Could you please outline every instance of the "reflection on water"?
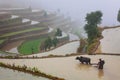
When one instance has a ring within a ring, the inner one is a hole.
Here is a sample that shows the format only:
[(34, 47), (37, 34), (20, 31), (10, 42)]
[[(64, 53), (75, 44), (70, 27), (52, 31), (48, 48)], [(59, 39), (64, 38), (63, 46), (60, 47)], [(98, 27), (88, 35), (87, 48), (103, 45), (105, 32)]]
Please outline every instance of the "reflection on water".
[(39, 77), (28, 74), (21, 72), (20, 72), (13, 70), (9, 69), (0, 67), (0, 80), (50, 80), (42, 77)]
[[(79, 63), (81, 64), (77, 64), (77, 69), (83, 70), (87, 71), (91, 69), (89, 68), (93, 68), (93, 67), (97, 69), (97, 66), (94, 66), (85, 64)], [(101, 79), (104, 77), (104, 70), (98, 69), (98, 78)]]
[(77, 64), (77, 68), (81, 70), (89, 70), (90, 66), (91, 67), (93, 66), (85, 64), (79, 63), (81, 64)]
[(98, 77), (101, 79), (104, 75), (104, 70), (98, 70)]

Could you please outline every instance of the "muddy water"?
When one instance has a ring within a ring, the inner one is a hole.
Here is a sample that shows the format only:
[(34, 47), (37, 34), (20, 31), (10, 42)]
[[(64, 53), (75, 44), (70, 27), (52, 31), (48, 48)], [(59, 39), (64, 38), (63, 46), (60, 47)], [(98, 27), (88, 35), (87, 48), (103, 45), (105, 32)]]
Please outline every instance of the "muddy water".
[(17, 49), (17, 47), (13, 48), (8, 51), (5, 52), (17, 53), (18, 54), (19, 53)]
[(104, 30), (102, 34), (104, 37), (101, 41), (101, 52), (106, 53), (120, 53), (120, 35), (119, 37), (120, 33), (120, 28), (112, 28), (114, 29), (110, 29)]
[(0, 80), (50, 80), (42, 77), (35, 76), (28, 74), (22, 72), (14, 71), (10, 69), (0, 67)]
[(80, 40), (79, 37), (73, 34), (69, 33), (70, 41), (76, 40)]
[(1, 59), (0, 62), (8, 63), (10, 64), (15, 63), (17, 65), (22, 65), (26, 64), (28, 66), (32, 67), (36, 67), (43, 72), (45, 72), (45, 73), (53, 75), (64, 78), (67, 80), (119, 80), (120, 78), (120, 63), (117, 62), (120, 61), (120, 57), (118, 56), (112, 56), (98, 55), (94, 56), (93, 54), (93, 56), (83, 55), (89, 57), (92, 59), (92, 63), (94, 63), (98, 62), (98, 59), (101, 58), (105, 60), (105, 62), (104, 69), (102, 70), (98, 70), (96, 66), (84, 65), (79, 63), (79, 61), (75, 60), (75, 55), (74, 57), (58, 58), (39, 59), (29, 59), (25, 60), (27, 59), (22, 60), (22, 59), (17, 60)]
[(74, 42), (68, 43), (53, 50), (46, 52), (36, 54), (30, 55), (28, 56), (39, 56), (39, 57), (43, 56), (47, 56), (52, 54), (53, 55), (64, 55), (74, 53), (78, 52), (77, 51), (78, 46), (79, 48), (79, 41)]

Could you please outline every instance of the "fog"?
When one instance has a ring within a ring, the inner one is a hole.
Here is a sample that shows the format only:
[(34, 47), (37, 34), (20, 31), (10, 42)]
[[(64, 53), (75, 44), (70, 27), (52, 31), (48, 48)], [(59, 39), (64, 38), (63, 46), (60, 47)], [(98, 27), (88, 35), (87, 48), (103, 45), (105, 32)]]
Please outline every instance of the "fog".
[(71, 20), (77, 20), (82, 24), (80, 25), (84, 25), (85, 18), (86, 14), (92, 11), (94, 11), (99, 10), (103, 12), (103, 15), (102, 26), (109, 26), (118, 25), (119, 23), (117, 21), (117, 14), (120, 7), (119, 2), (120, 4), (120, 0), (0, 0), (0, 6), (3, 7), (7, 7), (5, 6), (10, 7), (28, 7), (30, 6), (35, 9), (36, 8), (43, 9), (47, 9), (45, 10), (56, 12), (54, 11), (60, 10), (60, 13), (67, 15), (65, 16), (69, 16), (73, 19)]

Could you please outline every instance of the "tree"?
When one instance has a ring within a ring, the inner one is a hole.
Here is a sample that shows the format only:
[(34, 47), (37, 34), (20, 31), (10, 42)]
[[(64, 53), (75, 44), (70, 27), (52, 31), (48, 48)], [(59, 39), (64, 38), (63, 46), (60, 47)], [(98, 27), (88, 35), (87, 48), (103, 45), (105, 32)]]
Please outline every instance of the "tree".
[(102, 19), (102, 17), (101, 19), (102, 15), (101, 11), (95, 11), (97, 12), (92, 12), (87, 14), (86, 18), (85, 18), (87, 22), (87, 24), (100, 24)]
[(56, 47), (58, 42), (58, 39), (57, 38), (53, 38), (52, 42), (54, 47)]
[(50, 37), (48, 37), (45, 41), (45, 49), (48, 49), (46, 48), (50, 49), (52, 46), (52, 41)]
[(87, 14), (86, 18), (85, 18), (87, 23), (84, 27), (85, 30), (87, 34), (88, 38), (88, 43), (91, 44), (94, 40), (95, 38), (99, 37), (98, 23), (99, 24), (100, 24), (102, 19), (102, 17), (101, 19), (102, 15), (101, 11), (95, 11), (97, 12), (92, 12)]
[(57, 32), (54, 34), (57, 36), (62, 36), (62, 31), (58, 28), (57, 27)]
[(40, 50), (45, 50), (46, 52), (46, 50), (51, 48), (52, 46), (56, 47), (59, 41), (55, 36), (52, 40), (49, 36), (41, 45), (40, 48)]
[(120, 9), (119, 9), (117, 17), (117, 21), (120, 22)]
[(88, 42), (89, 44), (92, 43), (93, 40), (99, 36), (99, 31), (96, 26), (97, 25), (92, 25), (86, 24), (85, 27), (84, 27), (88, 36)]

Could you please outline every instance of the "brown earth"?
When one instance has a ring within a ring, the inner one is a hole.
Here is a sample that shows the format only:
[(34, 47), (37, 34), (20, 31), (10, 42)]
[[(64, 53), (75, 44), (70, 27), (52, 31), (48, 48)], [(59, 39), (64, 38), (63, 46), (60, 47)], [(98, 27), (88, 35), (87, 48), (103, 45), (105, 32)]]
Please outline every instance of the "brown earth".
[(5, 51), (9, 51), (11, 49), (16, 47), (20, 45), (24, 40), (20, 40), (18, 41), (12, 42), (4, 46), (3, 46), (1, 50)]

